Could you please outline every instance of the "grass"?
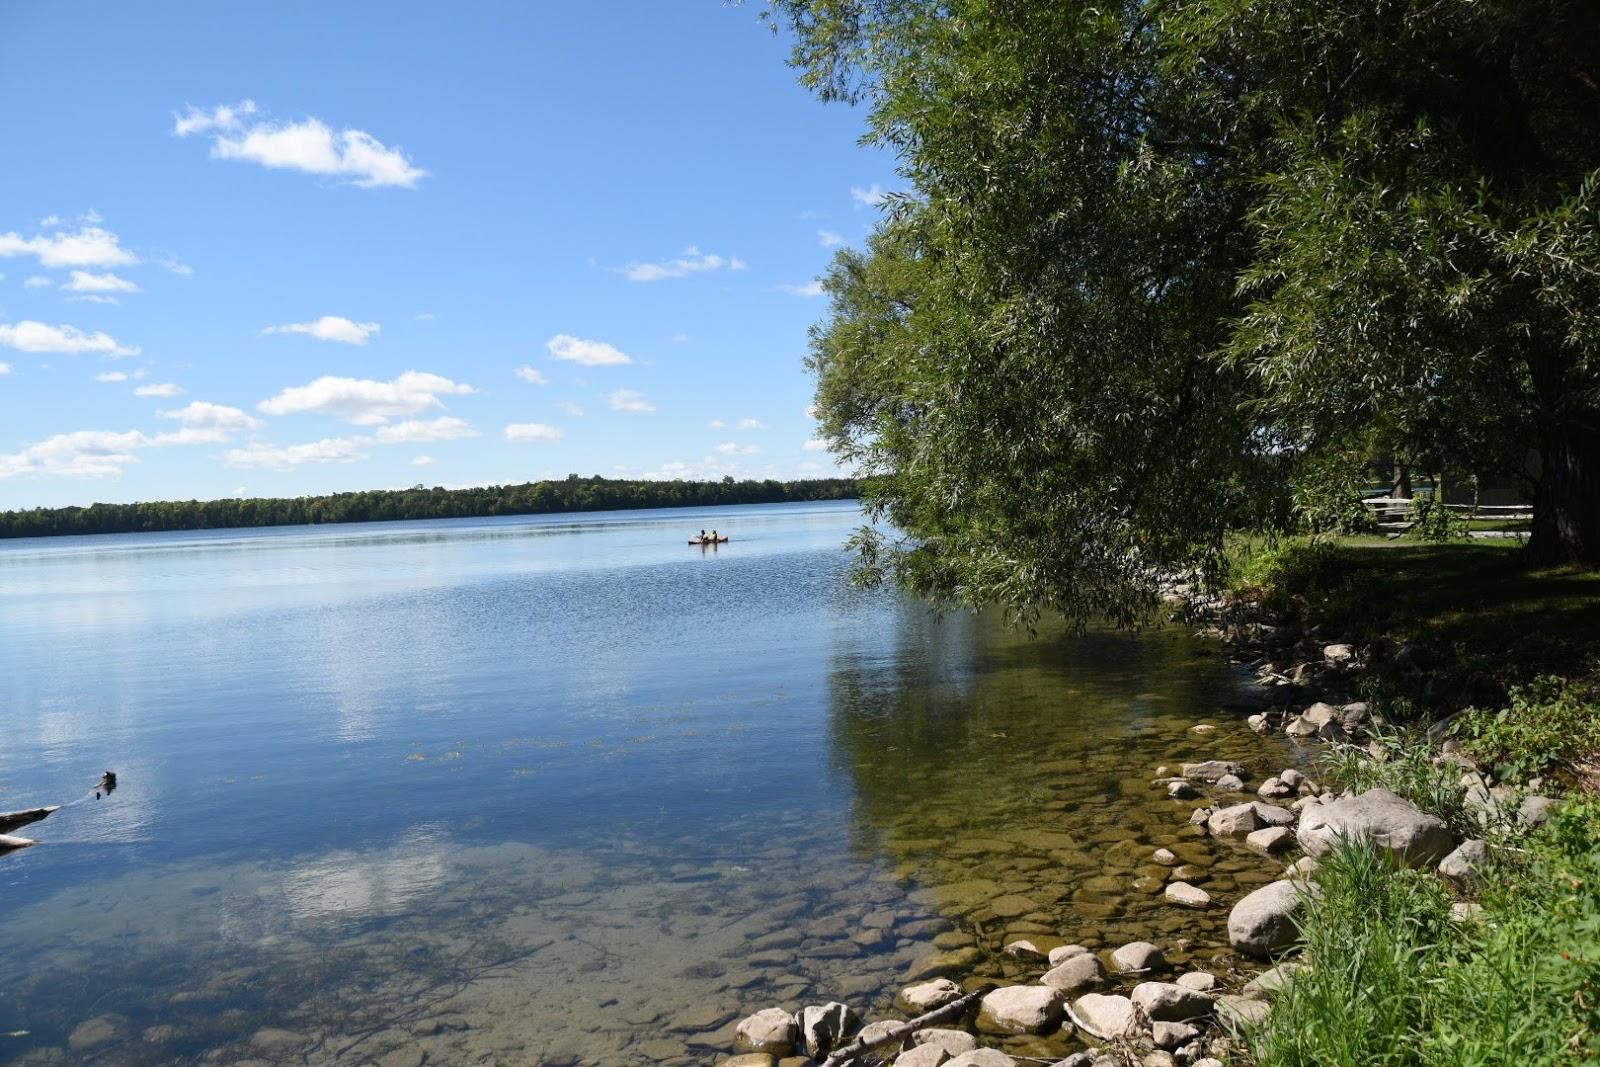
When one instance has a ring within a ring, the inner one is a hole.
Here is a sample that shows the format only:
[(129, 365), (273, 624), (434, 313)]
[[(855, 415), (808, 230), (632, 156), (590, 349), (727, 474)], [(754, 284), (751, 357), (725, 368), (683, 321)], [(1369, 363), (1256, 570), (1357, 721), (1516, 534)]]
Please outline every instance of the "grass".
[(1342, 843), (1325, 860), (1316, 877), (1321, 894), (1309, 904), (1302, 923), (1305, 967), (1294, 975), (1265, 1024), (1246, 1036), (1258, 1067), (1461, 1067), (1593, 1063), (1600, 1059), (1600, 856), (1593, 844), (1600, 827), (1600, 803), (1590, 800), (1571, 804), (1531, 841), (1525, 854), (1490, 870), (1479, 921), (1452, 922), (1450, 895), (1432, 872), (1404, 870), (1366, 843)]
[(1386, 789), (1408, 800), (1420, 809), (1437, 817), (1459, 837), (1476, 837), (1484, 835), (1477, 814), (1466, 802), (1464, 789), (1460, 784), (1462, 768), (1449, 763), (1434, 764), (1432, 749), (1418, 733), (1403, 731), (1380, 731), (1375, 737), (1388, 755), (1382, 760), (1372, 758), (1364, 748), (1346, 744), (1330, 746), (1321, 759), (1324, 779), (1345, 790), (1361, 793), (1376, 788)]

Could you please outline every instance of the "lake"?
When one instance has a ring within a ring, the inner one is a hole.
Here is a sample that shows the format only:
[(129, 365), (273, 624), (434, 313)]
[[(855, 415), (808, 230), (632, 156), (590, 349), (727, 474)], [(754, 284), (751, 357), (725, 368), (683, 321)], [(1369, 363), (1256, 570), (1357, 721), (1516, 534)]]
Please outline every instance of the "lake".
[[(1190, 836), (1187, 806), (1152, 785), (1156, 765), (1210, 756), (1287, 766), (1284, 741), (1254, 737), (1238, 722), (1239, 673), (1174, 627), (1139, 635), (1014, 630), (986, 614), (938, 616), (902, 594), (853, 588), (841, 543), (863, 518), (850, 502), (0, 542), (0, 809), (66, 803), (57, 815), (19, 831), (39, 845), (1, 857), (0, 1060), (35, 1063), (292, 1062), (694, 1064), (731, 1050), (736, 1020), (762, 1007), (842, 1000), (880, 1018), (908, 976), (948, 967), (963, 976), (1024, 974), (999, 946), (1016, 935), (1103, 947), (1146, 936), (1179, 961), (1225, 955), (1224, 910), (1194, 914), (1163, 903), (1154, 847), (1182, 848), (1194, 881), (1224, 901), (1270, 879), (1274, 866)], [(715, 550), (685, 544), (704, 526), (733, 536)], [(1069, 1048), (1065, 1037), (1015, 1039), (1017, 1050)], [(117, 790), (96, 800), (92, 787), (106, 768), (119, 774)]]

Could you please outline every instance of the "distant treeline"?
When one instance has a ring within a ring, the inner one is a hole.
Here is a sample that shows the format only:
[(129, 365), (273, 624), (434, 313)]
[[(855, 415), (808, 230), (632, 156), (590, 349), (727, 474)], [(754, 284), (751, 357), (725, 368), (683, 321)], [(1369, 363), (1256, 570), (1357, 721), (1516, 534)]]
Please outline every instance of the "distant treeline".
[(163, 501), (0, 512), (0, 537), (5, 538), (402, 520), (850, 499), (858, 497), (858, 483), (851, 479), (766, 480), (674, 481), (620, 480), (572, 475), (564, 480), (458, 489), (416, 487), (400, 490), (376, 490), (294, 498), (235, 498), (204, 501)]

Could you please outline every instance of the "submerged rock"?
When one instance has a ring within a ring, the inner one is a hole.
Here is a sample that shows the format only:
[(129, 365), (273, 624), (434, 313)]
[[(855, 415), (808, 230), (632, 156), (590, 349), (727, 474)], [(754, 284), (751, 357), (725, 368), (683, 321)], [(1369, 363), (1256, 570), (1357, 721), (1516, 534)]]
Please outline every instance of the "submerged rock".
[(1218, 759), (1182, 764), (1181, 773), (1184, 779), (1215, 782), (1224, 775), (1233, 775), (1243, 778), (1247, 773), (1246, 769), (1238, 764)]
[(1411, 867), (1437, 863), (1454, 849), (1454, 838), (1440, 820), (1386, 789), (1374, 789), (1364, 793), (1344, 797), (1329, 803), (1310, 806), (1304, 810), (1298, 832), (1300, 844), (1311, 855), (1319, 857), (1325, 854), (1339, 837), (1366, 838)]

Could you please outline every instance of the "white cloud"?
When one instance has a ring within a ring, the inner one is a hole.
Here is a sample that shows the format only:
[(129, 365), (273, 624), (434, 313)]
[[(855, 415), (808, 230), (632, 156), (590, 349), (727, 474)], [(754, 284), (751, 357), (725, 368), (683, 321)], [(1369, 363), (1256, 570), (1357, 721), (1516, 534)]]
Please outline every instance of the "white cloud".
[(724, 442), (714, 447), (716, 451), (723, 454), (737, 454), (752, 455), (759, 454), (761, 450), (758, 446), (751, 444), (742, 445), (736, 442)]
[(119, 475), (129, 465), (138, 462), (135, 451), (155, 447), (216, 443), (223, 438), (215, 431), (186, 428), (179, 431), (151, 436), (138, 431), (119, 432), (86, 430), (56, 435), (17, 452), (0, 454), (0, 478), (31, 474), (65, 477), (110, 477)]
[(25, 320), (15, 324), (0, 324), (0, 344), (23, 351), (40, 353), (47, 352), (70, 353), (96, 352), (112, 356), (124, 356), (138, 354), (140, 348), (122, 345), (109, 335), (101, 331), (85, 332), (69, 325), (54, 326), (31, 320)]
[(105, 305), (120, 305), (120, 301), (116, 298), (111, 296), (95, 294), (89, 294), (75, 296), (67, 298), (69, 303), (93, 303)]
[(174, 133), (180, 138), (199, 133), (212, 134), (212, 158), (253, 162), (272, 169), (286, 169), (341, 178), (361, 188), (392, 186), (414, 188), (427, 172), (415, 166), (399, 147), (389, 147), (361, 129), (345, 128), (336, 132), (319, 118), (307, 118), (298, 122), (243, 121), (258, 110), (250, 100), (234, 107), (221, 106), (209, 112), (190, 107), (186, 113), (175, 117)]
[(436, 461), (432, 456), (424, 455), (417, 455), (410, 461), (412, 466), (428, 466), (433, 465)]
[(313, 322), (293, 323), (267, 327), (261, 331), (261, 335), (288, 334), (304, 334), (323, 341), (333, 341), (356, 345), (365, 345), (372, 334), (379, 332), (381, 327), (377, 322), (359, 323), (340, 316), (323, 316)]
[(817, 235), (819, 243), (823, 248), (833, 247), (844, 244), (846, 239), (840, 234), (826, 229), (817, 230)]
[(815, 280), (805, 284), (779, 284), (778, 289), (792, 295), (810, 298), (824, 295), (824, 290), (821, 280)]
[(721, 419), (714, 419), (709, 422), (709, 427), (713, 429), (724, 429), (726, 425), (725, 421)]
[(725, 257), (712, 253), (703, 253), (695, 246), (689, 246), (681, 256), (666, 261), (647, 263), (632, 263), (625, 268), (624, 273), (629, 280), (639, 282), (651, 282), (665, 279), (680, 278), (693, 274), (726, 269), (737, 271), (746, 269), (746, 263), (738, 257)]
[(685, 333), (677, 333), (672, 336), (671, 340), (675, 343), (685, 343), (689, 340), (689, 336)]
[(562, 333), (547, 341), (547, 347), (553, 358), (572, 362), (585, 366), (620, 365), (633, 363), (631, 357), (608, 343), (580, 338)]
[(41, 219), (38, 225), (40, 229), (51, 229), (59, 227), (63, 221), (61, 217), (57, 215), (51, 214)]
[(380, 444), (390, 444), (445, 441), (479, 436), (478, 431), (462, 419), (451, 417), (440, 417), (432, 420), (410, 420), (392, 425), (380, 427), (375, 433), (376, 442)]
[(656, 411), (654, 404), (650, 403), (643, 394), (637, 391), (624, 388), (609, 394), (608, 399), (610, 406), (613, 410), (638, 413), (652, 413)]
[(803, 447), (805, 451), (812, 452), (820, 452), (828, 450), (828, 442), (822, 438), (811, 438), (804, 442)]
[(539, 423), (508, 424), (503, 432), (506, 440), (515, 442), (530, 441), (554, 441), (562, 438), (565, 432), (557, 427)]
[(585, 413), (585, 409), (578, 404), (568, 401), (561, 401), (556, 403), (556, 407), (568, 415), (574, 417), (582, 417)]
[(185, 391), (175, 383), (153, 383), (136, 387), (133, 392), (136, 397), (172, 398), (180, 395)]
[(95, 381), (103, 383), (113, 383), (124, 382), (128, 380), (129, 376), (126, 372), (118, 371), (108, 371), (95, 374)]
[(281, 447), (255, 441), (244, 447), (229, 450), (225, 458), (227, 466), (239, 468), (265, 468), (285, 470), (305, 464), (348, 463), (366, 459), (368, 454), (365, 450), (371, 441), (365, 437), (328, 438), (313, 442)]
[(737, 425), (740, 430), (749, 430), (766, 429), (766, 424), (759, 419), (751, 417), (747, 417), (739, 420)]
[(435, 314), (431, 312), (422, 312), (414, 315), (413, 317), (415, 321), (433, 321), (435, 317)]
[(180, 420), (188, 428), (229, 431), (259, 429), (264, 425), (262, 421), (237, 408), (204, 401), (194, 401), (183, 408), (158, 412), (161, 418)]
[(52, 285), (53, 281), (50, 277), (44, 276), (29, 276), (23, 283), (25, 288), (33, 289), (47, 287)]
[(60, 287), (66, 291), (90, 293), (107, 293), (116, 292), (127, 293), (140, 292), (140, 286), (111, 272), (98, 274), (81, 270), (73, 270), (69, 281)]
[(163, 256), (155, 261), (159, 266), (178, 276), (185, 277), (193, 277), (194, 271), (191, 266), (171, 256)]
[(0, 234), (0, 257), (34, 256), (43, 268), (92, 267), (105, 268), (139, 263), (137, 256), (121, 247), (117, 234), (96, 226), (83, 226), (75, 233), (60, 232), (26, 238), (15, 232)]
[(875, 207), (881, 205), (887, 198), (888, 194), (878, 183), (874, 183), (867, 188), (857, 187), (851, 187), (851, 196), (857, 205)]
[(259, 410), (271, 416), (315, 412), (335, 415), (357, 425), (374, 425), (386, 422), (390, 418), (444, 407), (441, 396), (471, 394), (477, 391), (472, 387), (431, 373), (409, 371), (390, 381), (324, 376), (304, 386), (291, 387), (257, 405)]
[(6, 376), (12, 373), (12, 368), (10, 364), (5, 362), (0, 362), (0, 376)]
[(528, 383), (538, 385), (548, 384), (547, 375), (530, 365), (524, 365), (515, 369), (514, 374), (519, 378)]

